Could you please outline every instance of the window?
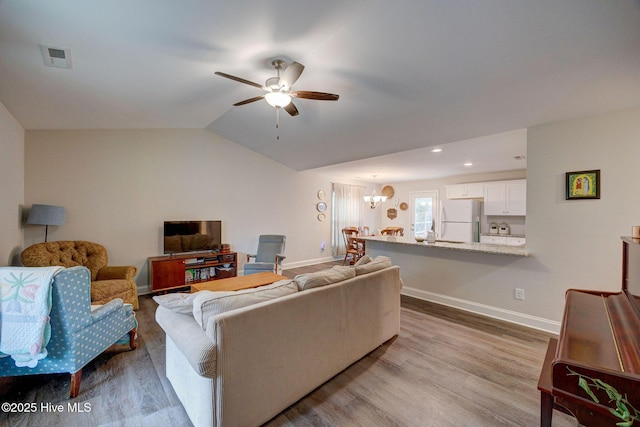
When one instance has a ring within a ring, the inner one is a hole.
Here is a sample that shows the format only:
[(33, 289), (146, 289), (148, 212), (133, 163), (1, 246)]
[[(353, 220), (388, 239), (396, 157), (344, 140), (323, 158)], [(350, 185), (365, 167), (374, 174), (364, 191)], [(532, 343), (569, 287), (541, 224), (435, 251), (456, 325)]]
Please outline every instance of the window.
[(341, 230), (345, 227), (355, 226), (360, 227), (362, 220), (362, 216), (364, 191), (364, 187), (352, 185), (333, 183), (332, 186), (332, 254), (337, 257), (343, 256), (345, 252), (345, 248)]

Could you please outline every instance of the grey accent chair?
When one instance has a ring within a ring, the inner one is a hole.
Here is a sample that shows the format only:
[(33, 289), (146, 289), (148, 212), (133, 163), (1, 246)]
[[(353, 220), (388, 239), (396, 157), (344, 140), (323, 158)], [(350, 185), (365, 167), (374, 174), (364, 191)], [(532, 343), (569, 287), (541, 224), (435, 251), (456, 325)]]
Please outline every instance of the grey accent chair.
[[(282, 267), (282, 261), (286, 258), (283, 254), (285, 249), (286, 236), (282, 235), (260, 235), (259, 240), (257, 254), (247, 254), (247, 262), (244, 266), (244, 275), (259, 273), (264, 271), (278, 273), (278, 269)], [(251, 258), (255, 258), (255, 262), (250, 262)]]

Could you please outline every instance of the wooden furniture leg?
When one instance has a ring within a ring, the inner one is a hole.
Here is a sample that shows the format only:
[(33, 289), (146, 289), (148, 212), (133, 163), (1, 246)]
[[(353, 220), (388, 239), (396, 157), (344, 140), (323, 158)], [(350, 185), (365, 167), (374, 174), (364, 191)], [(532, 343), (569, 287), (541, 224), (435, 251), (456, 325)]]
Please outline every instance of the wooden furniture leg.
[(540, 392), (541, 399), (540, 404), (540, 412), (541, 416), (540, 423), (540, 427), (551, 427), (554, 404), (554, 398), (552, 394), (552, 382), (551, 365), (555, 357), (557, 343), (556, 339), (552, 338), (549, 341), (545, 357), (541, 371), (537, 387)]
[(554, 406), (554, 399), (552, 395), (544, 391), (541, 391), (541, 412), (540, 427), (551, 427), (552, 423), (552, 418)]
[(129, 340), (130, 348), (134, 351), (137, 347), (135, 340), (137, 329), (138, 328), (135, 328), (130, 331), (129, 332)]
[(76, 372), (71, 374), (70, 396), (70, 398), (75, 398), (79, 394), (79, 390), (82, 377), (82, 369), (81, 369)]
[(562, 405), (558, 403), (552, 394), (552, 364), (555, 357), (558, 340), (552, 337), (549, 342), (538, 383), (537, 387), (540, 392), (541, 400), (540, 405), (540, 412), (541, 416), (540, 423), (540, 427), (551, 427), (552, 423), (552, 418), (554, 409), (558, 410), (572, 416), (575, 416)]

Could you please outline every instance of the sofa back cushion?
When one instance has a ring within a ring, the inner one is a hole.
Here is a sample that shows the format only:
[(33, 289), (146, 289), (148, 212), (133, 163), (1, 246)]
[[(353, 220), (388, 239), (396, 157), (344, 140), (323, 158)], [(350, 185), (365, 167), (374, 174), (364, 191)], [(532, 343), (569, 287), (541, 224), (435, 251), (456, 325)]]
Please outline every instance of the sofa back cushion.
[(391, 258), (381, 255), (377, 257), (372, 259), (368, 262), (358, 265), (354, 266), (355, 275), (360, 275), (369, 273), (383, 269), (392, 266)]
[(294, 293), (298, 291), (297, 284), (292, 280), (286, 279), (274, 283), (270, 285), (236, 291), (198, 291), (193, 299), (193, 315), (197, 323), (205, 330), (207, 326), (209, 318), (228, 311), (277, 298)]
[(98, 271), (107, 265), (108, 261), (107, 252), (103, 246), (96, 243), (85, 241), (54, 241), (50, 242), (45, 242), (33, 245), (25, 249), (21, 255), (21, 260), (24, 266), (33, 267), (56, 266), (72, 267), (77, 266), (85, 266), (90, 270), (92, 282), (96, 279)]
[(343, 281), (355, 277), (356, 274), (354, 268), (347, 266), (333, 266), (332, 268), (316, 272), (297, 275), (294, 280), (297, 284), (300, 291)]

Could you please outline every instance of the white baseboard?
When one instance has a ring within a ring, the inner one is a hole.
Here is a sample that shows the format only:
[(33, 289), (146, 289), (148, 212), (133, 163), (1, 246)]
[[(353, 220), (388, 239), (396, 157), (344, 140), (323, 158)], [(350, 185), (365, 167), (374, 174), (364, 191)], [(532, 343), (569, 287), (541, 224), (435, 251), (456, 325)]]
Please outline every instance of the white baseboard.
[(403, 287), (402, 294), (416, 298), (440, 304), (478, 314), (501, 320), (551, 333), (558, 334), (560, 330), (560, 322), (550, 320), (482, 304), (426, 291), (414, 288), (407, 287)]
[(145, 285), (145, 286), (138, 285), (137, 287), (137, 291), (138, 295), (143, 295), (152, 293), (149, 285)]

